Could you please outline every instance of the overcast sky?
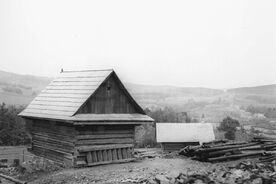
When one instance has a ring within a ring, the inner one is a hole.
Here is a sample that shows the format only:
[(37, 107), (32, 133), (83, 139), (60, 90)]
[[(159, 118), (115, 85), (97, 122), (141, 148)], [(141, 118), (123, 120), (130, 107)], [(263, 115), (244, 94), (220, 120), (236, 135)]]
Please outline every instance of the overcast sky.
[(41, 1), (36, 0), (27, 1), (0, 0), (0, 70), (24, 74), (40, 75), (53, 77), (63, 68), (67, 70), (113, 68), (124, 82), (145, 84), (189, 86), (197, 86), (217, 88), (227, 88), (245, 86), (250, 86), (276, 83), (276, 2), (272, 0), (247, 1), (237, 0), (220, 0), (152, 1), (148, 0), (142, 1), (90, 1), (72, 1), (68, 0), (60, 1), (53, 0)]

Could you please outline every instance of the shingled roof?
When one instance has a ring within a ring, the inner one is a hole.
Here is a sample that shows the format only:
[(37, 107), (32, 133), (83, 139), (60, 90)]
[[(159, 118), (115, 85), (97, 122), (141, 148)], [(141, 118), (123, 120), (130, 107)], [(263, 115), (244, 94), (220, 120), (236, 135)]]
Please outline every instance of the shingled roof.
[[(113, 74), (117, 76), (111, 68), (107, 70), (96, 70), (74, 71), (64, 71), (45, 88), (19, 115), (20, 116), (30, 118), (37, 118), (52, 119), (70, 121), (76, 123), (76, 122), (91, 121), (115, 121), (119, 120), (148, 122), (153, 120), (145, 114), (141, 107), (139, 106), (127, 91), (123, 85), (121, 84), (127, 95), (132, 101), (139, 110), (140, 114), (136, 113), (137, 114), (76, 114), (79, 109), (95, 92), (105, 80), (106, 80)], [(118, 79), (120, 83), (122, 82)]]

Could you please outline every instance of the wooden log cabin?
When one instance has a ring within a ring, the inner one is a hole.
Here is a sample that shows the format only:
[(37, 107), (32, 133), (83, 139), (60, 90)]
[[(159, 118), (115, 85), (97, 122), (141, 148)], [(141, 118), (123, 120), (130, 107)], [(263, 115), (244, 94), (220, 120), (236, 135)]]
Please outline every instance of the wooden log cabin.
[(113, 70), (91, 70), (87, 71), (64, 71), (45, 88), (19, 115), (25, 119), (30, 133), (32, 137), (32, 143), (30, 151), (36, 155), (40, 156), (71, 166), (77, 167), (82, 166), (91, 166), (110, 163), (125, 162), (133, 159), (134, 134), (135, 126), (147, 123), (152, 123), (153, 119), (146, 115), (142, 108), (136, 102), (131, 96)]

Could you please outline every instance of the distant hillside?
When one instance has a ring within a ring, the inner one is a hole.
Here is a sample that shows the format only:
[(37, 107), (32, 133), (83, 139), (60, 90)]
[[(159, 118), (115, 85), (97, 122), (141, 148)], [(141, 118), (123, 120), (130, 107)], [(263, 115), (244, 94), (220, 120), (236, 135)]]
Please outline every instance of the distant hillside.
[(219, 95), (223, 94), (225, 92), (221, 90), (214, 89), (195, 87), (186, 87), (166, 86), (144, 85), (135, 84), (127, 83), (126, 86), (127, 88), (130, 92), (141, 105), (145, 107), (158, 107), (173, 106), (176, 108), (182, 108), (183, 104), (187, 103), (189, 101), (195, 101), (193, 100), (200, 101), (208, 101), (212, 100)]
[(52, 79), (52, 78), (36, 76), (28, 75), (22, 75), (9, 72), (1, 71), (0, 69), (0, 85), (8, 85), (21, 86), (24, 88), (31, 88), (36, 90), (40, 90), (44, 88)]
[[(191, 109), (195, 110), (199, 108), (203, 109), (207, 104), (220, 103), (235, 104), (241, 106), (241, 105), (260, 104), (276, 104), (276, 85), (270, 85), (253, 87), (249, 87), (230, 89), (226, 91), (215, 89), (195, 87), (160, 86), (150, 85), (145, 85), (126, 83), (126, 87), (138, 102), (144, 107), (160, 107), (171, 106), (182, 111)], [(44, 88), (51, 82), (52, 78), (43, 77), (28, 75), (21, 75), (0, 70), (0, 102), (4, 102), (7, 104), (26, 105)]]
[[(213, 123), (218, 123), (224, 118), (228, 116), (238, 120), (243, 124), (257, 124), (264, 121), (276, 120), (276, 85), (271, 85), (230, 89), (226, 91), (222, 90), (196, 87), (159, 86), (151, 85), (145, 85), (126, 83), (125, 86), (137, 101), (143, 108), (149, 108), (154, 111), (160, 108), (171, 107), (177, 112), (187, 112), (191, 117), (201, 121)], [(0, 103), (4, 102), (10, 105), (26, 105), (30, 103), (36, 95), (51, 82), (52, 78), (18, 74), (0, 71)], [(267, 119), (258, 119), (258, 117), (264, 117)]]
[(270, 85), (259, 86), (251, 87), (247, 87), (235, 88), (227, 90), (229, 92), (239, 94), (253, 94), (270, 95), (276, 95), (276, 84), (274, 84)]
[(266, 104), (276, 104), (276, 84), (272, 84), (274, 85), (268, 85), (252, 87), (246, 87), (230, 89), (227, 92), (243, 98), (243, 99), (253, 101), (259, 104), (259, 105)]
[(30, 75), (23, 75), (2, 71), (0, 69), (0, 102), (4, 102), (7, 104), (11, 104), (18, 105), (27, 104), (44, 88), (49, 84), (52, 79), (51, 78), (34, 76)]
[(207, 88), (195, 87), (183, 87), (169, 86), (165, 86), (147, 85), (143, 85), (127, 83), (127, 87), (135, 93), (138, 94), (161, 94), (165, 96), (175, 96), (175, 97), (179, 96), (188, 95), (207, 96), (217, 95), (223, 93), (223, 91), (221, 90)]
[(145, 85), (127, 83), (126, 86), (131, 93), (137, 98), (142, 99), (140, 98), (147, 99), (161, 99), (165, 100), (167, 98), (179, 98), (183, 97), (187, 98), (196, 97), (208, 97), (218, 95), (223, 93), (223, 91), (221, 90), (212, 89), (206, 88), (186, 87), (165, 86)]
[[(165, 86), (143, 85), (127, 83), (126, 86), (133, 96), (144, 106), (152, 105), (156, 106), (163, 105), (170, 105), (174, 103), (175, 99), (180, 103), (184, 100), (183, 99), (187, 100), (193, 97), (208, 97), (221, 94), (224, 91), (215, 89), (201, 88), (178, 87), (172, 86)], [(52, 79), (51, 78), (35, 76), (27, 75), (21, 75), (4, 71), (0, 71), (0, 102), (4, 102), (8, 104), (27, 104), (44, 88), (49, 84)], [(164, 102), (160, 103), (160, 100)]]

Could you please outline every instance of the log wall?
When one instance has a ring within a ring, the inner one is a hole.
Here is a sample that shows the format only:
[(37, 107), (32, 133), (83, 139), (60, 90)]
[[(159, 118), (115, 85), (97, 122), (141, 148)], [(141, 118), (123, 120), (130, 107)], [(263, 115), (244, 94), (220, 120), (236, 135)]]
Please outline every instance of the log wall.
[(74, 127), (64, 123), (44, 120), (32, 120), (32, 122), (28, 122), (30, 128), (32, 139), (32, 147), (30, 151), (38, 156), (42, 156), (49, 159), (71, 166), (72, 164), (73, 156), (75, 148), (75, 139), (76, 131)]
[(36, 155), (44, 157), (66, 165), (67, 166), (90, 166), (111, 163), (124, 162), (132, 160), (134, 137), (134, 125), (96, 125), (74, 126), (66, 123), (42, 120), (33, 120), (28, 122), (28, 126), (32, 137), (32, 147), (30, 151)]

